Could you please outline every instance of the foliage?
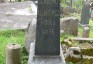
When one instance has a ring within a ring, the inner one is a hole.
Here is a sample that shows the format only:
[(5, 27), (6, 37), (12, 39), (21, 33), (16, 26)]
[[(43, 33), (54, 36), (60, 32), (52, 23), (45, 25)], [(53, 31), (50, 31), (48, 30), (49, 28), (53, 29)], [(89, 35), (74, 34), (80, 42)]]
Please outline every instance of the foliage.
[(66, 38), (70, 38), (74, 36), (67, 34), (63, 34), (61, 35), (60, 36), (60, 42), (61, 42)]
[(28, 52), (27, 54), (26, 50), (24, 46), (22, 46), (22, 64), (27, 64), (28, 58)]
[(81, 9), (82, 8), (82, 4), (83, 0), (75, 0), (77, 1), (73, 3), (73, 6), (76, 8)]
[(90, 38), (93, 38), (93, 21), (91, 20), (89, 21), (90, 29), (90, 35), (89, 33)]
[[(84, 0), (72, 0), (73, 2), (72, 1), (72, 5), (74, 8), (81, 9), (82, 7), (82, 1)], [(70, 0), (61, 0), (61, 6), (64, 6), (62, 7), (67, 6), (67, 2), (70, 2)]]
[(61, 0), (61, 6), (66, 6), (66, 4), (67, 0)]

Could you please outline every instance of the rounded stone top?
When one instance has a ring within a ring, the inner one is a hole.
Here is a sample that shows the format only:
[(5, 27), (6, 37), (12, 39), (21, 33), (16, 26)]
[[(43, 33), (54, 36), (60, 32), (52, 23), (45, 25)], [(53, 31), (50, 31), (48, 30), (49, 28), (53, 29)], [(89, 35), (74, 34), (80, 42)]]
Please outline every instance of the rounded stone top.
[(17, 49), (21, 48), (21, 45), (16, 43), (10, 43), (12, 44), (8, 44), (6, 47), (9, 49)]
[(62, 21), (73, 20), (79, 20), (75, 17), (66, 17), (59, 19)]

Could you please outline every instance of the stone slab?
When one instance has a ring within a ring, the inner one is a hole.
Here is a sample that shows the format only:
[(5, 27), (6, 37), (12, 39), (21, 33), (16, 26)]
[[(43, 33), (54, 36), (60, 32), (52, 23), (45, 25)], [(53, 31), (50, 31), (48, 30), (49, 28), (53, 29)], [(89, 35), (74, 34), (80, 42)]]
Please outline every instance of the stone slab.
[(84, 24), (84, 25), (80, 23), (79, 22), (79, 26), (83, 27), (81, 28), (85, 27), (89, 27), (89, 24)]
[(33, 19), (34, 18), (36, 18), (37, 11), (37, 7), (36, 6), (32, 1), (27, 1), (29, 2), (23, 2), (9, 3), (0, 3), (0, 30), (11, 30), (22, 29), (26, 29), (28, 26), (29, 21)]
[(28, 26), (29, 21), (33, 18), (34, 18), (34, 16), (30, 17), (31, 16), (22, 16), (16, 15), (10, 16), (6, 16), (3, 14), (1, 15), (0, 13), (0, 19), (1, 17), (0, 22), (0, 30), (11, 30), (22, 29), (26, 29)]
[(35, 56), (34, 58), (33, 56), (33, 61), (30, 63), (28, 64), (64, 64), (66, 63), (62, 62), (62, 60), (60, 56)]
[[(19, 2), (5, 3), (0, 3), (0, 13), (7, 14), (21, 15), (36, 15), (36, 12), (34, 12), (38, 10), (35, 8), (32, 10), (32, 7), (36, 7), (34, 6), (35, 4), (31, 1), (27, 1), (25, 2)], [(33, 10), (34, 10), (34, 11), (33, 12)]]
[[(29, 60), (28, 60), (28, 64), (65, 64), (65, 60), (64, 59), (62, 48), (60, 52), (60, 55), (59, 56), (52, 56), (51, 54), (50, 56), (48, 55), (46, 56), (46, 55), (35, 56), (34, 54), (35, 53), (35, 42), (31, 43), (31, 45), (30, 45), (30, 54), (29, 54)], [(61, 47), (60, 48), (61, 48)]]
[(79, 41), (93, 41), (93, 38), (71, 38), (72, 40)]

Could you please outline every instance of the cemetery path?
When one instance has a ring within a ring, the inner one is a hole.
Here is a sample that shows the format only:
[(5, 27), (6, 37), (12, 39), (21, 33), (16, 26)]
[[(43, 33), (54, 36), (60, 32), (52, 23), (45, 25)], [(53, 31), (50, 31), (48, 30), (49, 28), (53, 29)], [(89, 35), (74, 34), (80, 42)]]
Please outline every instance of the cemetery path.
[(11, 30), (22, 29), (26, 29), (28, 26), (28, 24), (31, 19), (36, 17), (37, 12), (37, 8), (33, 2), (31, 1), (27, 1), (29, 2), (23, 2), (9, 3), (0, 3), (0, 30)]

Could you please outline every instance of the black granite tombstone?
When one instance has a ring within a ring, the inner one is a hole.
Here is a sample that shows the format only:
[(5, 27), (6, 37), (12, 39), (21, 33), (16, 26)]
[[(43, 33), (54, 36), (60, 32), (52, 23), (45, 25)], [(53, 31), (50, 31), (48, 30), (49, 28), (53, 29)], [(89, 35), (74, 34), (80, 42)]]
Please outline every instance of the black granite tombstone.
[(37, 21), (36, 36), (35, 51), (35, 55), (59, 55), (60, 53), (60, 0), (38, 0), (38, 6), (37, 17)]
[(83, 5), (81, 17), (81, 22), (80, 22), (82, 25), (89, 24), (90, 12), (90, 4), (88, 2), (84, 2)]

